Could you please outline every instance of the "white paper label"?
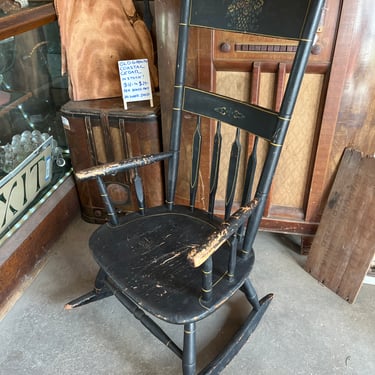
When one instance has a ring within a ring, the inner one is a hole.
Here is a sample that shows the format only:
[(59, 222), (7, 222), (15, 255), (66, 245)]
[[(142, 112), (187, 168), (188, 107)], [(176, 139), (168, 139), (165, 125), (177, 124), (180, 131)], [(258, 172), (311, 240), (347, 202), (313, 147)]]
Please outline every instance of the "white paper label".
[(135, 60), (126, 60), (118, 61), (119, 72), (120, 76), (122, 92), (124, 103), (125, 109), (127, 109), (126, 103), (131, 102), (147, 100), (152, 100), (152, 91), (151, 87), (150, 80), (149, 68), (147, 59), (139, 59)]

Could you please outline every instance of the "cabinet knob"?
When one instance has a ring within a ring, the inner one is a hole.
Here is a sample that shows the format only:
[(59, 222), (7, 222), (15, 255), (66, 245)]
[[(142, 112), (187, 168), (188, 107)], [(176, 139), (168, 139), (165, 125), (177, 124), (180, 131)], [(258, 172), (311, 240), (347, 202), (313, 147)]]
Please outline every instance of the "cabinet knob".
[(315, 55), (319, 55), (322, 51), (322, 46), (319, 44), (314, 44), (311, 49), (311, 54)]
[(220, 44), (220, 51), (223, 52), (227, 53), (231, 51), (231, 45), (229, 43), (225, 42), (224, 42)]

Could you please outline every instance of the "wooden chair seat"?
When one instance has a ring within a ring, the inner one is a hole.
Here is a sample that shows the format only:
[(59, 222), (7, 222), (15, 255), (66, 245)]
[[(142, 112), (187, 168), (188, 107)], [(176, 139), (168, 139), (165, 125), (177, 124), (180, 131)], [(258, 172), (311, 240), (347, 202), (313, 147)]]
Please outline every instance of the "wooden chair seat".
[(219, 219), (213, 219), (204, 211), (197, 209), (193, 211), (183, 206), (176, 206), (172, 212), (167, 210), (164, 206), (147, 209), (147, 215), (142, 216), (138, 213), (133, 213), (122, 218), (120, 224), (115, 227), (109, 224), (99, 227), (92, 236), (89, 243), (96, 261), (105, 272), (113, 284), (135, 302), (139, 307), (168, 322), (180, 324), (198, 320), (207, 316), (234, 294), (250, 273), (254, 259), (254, 255), (244, 258), (240, 258), (237, 262), (237, 271), (232, 279), (228, 278), (227, 273), (231, 247), (229, 242), (225, 243), (220, 250), (216, 252), (213, 258), (213, 293), (209, 305), (200, 298), (202, 285), (201, 280), (201, 270), (190, 265), (187, 260), (187, 255), (192, 246), (203, 242), (220, 224)]

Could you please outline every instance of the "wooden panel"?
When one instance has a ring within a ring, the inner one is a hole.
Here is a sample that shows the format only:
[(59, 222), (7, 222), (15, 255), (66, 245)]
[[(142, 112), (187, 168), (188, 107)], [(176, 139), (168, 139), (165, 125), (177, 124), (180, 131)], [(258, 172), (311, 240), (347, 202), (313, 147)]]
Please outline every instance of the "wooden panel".
[(332, 69), (330, 73), (323, 113), (317, 151), (315, 157), (314, 171), (306, 213), (306, 220), (319, 221), (321, 214), (329, 193), (344, 148), (350, 146), (361, 150), (366, 153), (371, 154), (375, 152), (375, 133), (374, 129), (375, 101), (375, 66), (372, 52), (375, 48), (375, 24), (373, 20), (373, 0), (344, 0), (342, 5), (335, 49), (333, 54)]
[[(265, 215), (270, 218), (274, 215), (279, 217), (288, 211), (288, 216), (303, 220), (306, 196), (306, 189), (311, 180), (310, 169), (313, 162), (316, 147), (315, 142), (320, 103), (323, 87), (324, 76), (320, 74), (306, 74), (296, 106), (294, 117), (291, 122), (278, 168), (276, 172), (270, 198), (269, 206)], [(231, 95), (241, 100), (249, 102), (253, 93), (250, 88), (252, 80), (252, 72), (230, 72), (216, 71), (217, 93)], [(281, 96), (289, 75), (264, 72), (260, 74), (259, 86), (257, 94), (259, 103), (266, 108), (277, 108)], [(258, 150), (258, 159), (262, 161), (268, 145), (261, 141)], [(224, 149), (229, 150), (231, 146), (223, 144)], [(245, 146), (247, 140), (243, 140), (241, 145)], [(286, 207), (283, 214), (281, 207)], [(224, 159), (222, 165), (227, 165)]]
[(3, 310), (9, 308), (8, 304), (13, 293), (20, 285), (26, 276), (32, 274), (38, 264), (47, 252), (54, 241), (62, 234), (66, 227), (79, 212), (79, 205), (74, 181), (71, 175), (30, 217), (0, 248), (0, 319)]
[(0, 17), (0, 38), (1, 40), (12, 36), (20, 34), (56, 20), (56, 16), (54, 7), (52, 3), (42, 5), (36, 4), (32, 7), (28, 7), (5, 17)]
[[(128, 110), (124, 110), (121, 98), (117, 98), (86, 101), (71, 101), (65, 104), (60, 110), (64, 119), (64, 126), (70, 150), (73, 169), (77, 171), (107, 162), (118, 161), (125, 157), (161, 152), (161, 132), (159, 120), (159, 98), (155, 96), (155, 107), (151, 108), (147, 103), (138, 102), (130, 103)], [(110, 186), (109, 194), (118, 212), (123, 213), (134, 210), (137, 201), (134, 183), (134, 171), (129, 171), (112, 176), (108, 176), (103, 180)], [(104, 203), (99, 193), (96, 181), (76, 181), (82, 210), (82, 217), (89, 222), (98, 223), (103, 223), (107, 217)], [(139, 174), (143, 181), (145, 198), (149, 206), (159, 205), (164, 202), (164, 192), (162, 167), (160, 163), (155, 163), (139, 170)]]
[(375, 253), (375, 212), (374, 208), (375, 202), (375, 157), (364, 157), (360, 152), (350, 149), (346, 149), (322, 216), (321, 222), (311, 248), (305, 268), (311, 275), (350, 303), (354, 302)]
[(310, 183), (310, 166), (312, 163), (312, 158), (315, 153), (315, 146), (314, 141), (316, 133), (319, 110), (320, 99), (322, 94), (323, 81), (324, 77), (319, 74), (306, 74), (304, 78), (300, 94), (298, 98), (293, 118), (290, 125), (274, 181), (272, 193), (272, 205), (299, 208), (303, 213), (304, 209), (306, 188)]
[[(270, 66), (274, 66), (281, 60), (285, 62), (291, 61), (293, 48), (296, 44), (293, 40), (241, 35), (223, 31), (216, 31), (213, 49), (213, 59), (218, 70), (225, 70), (229, 60), (232, 65), (235, 65), (237, 70), (248, 70), (249, 62), (249, 56), (256, 56), (256, 61), (268, 61)], [(327, 0), (326, 5), (317, 34), (315, 43), (310, 60), (309, 65), (314, 65), (317, 70), (319, 66), (323, 67), (331, 62), (332, 52), (334, 46), (337, 23), (337, 16), (341, 4), (341, 0)]]

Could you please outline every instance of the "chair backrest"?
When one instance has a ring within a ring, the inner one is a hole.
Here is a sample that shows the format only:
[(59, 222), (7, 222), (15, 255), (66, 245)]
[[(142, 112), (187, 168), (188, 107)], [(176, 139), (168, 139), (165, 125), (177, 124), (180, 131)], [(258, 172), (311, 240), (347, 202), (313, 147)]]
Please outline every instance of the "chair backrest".
[[(197, 117), (196, 128), (191, 147), (192, 153), (190, 191), (190, 207), (194, 209), (197, 192), (202, 140), (201, 126), (203, 117), (216, 120), (216, 131), (211, 148), (212, 152), (208, 212), (214, 213), (215, 196), (219, 182), (218, 174), (220, 161), (224, 157), (221, 151), (222, 140), (221, 127), (223, 122), (236, 128), (236, 134), (230, 151), (225, 196), (225, 221), (233, 223), (231, 232), (222, 237), (226, 240), (232, 234), (239, 236), (241, 249), (246, 254), (251, 248), (259, 225), (291, 117), (294, 108), (324, 4), (324, 0), (187, 0), (181, 0), (181, 14), (180, 19), (170, 144), (170, 149), (160, 154), (135, 157), (120, 163), (116, 163), (76, 174), (81, 179), (97, 177), (112, 223), (117, 224), (116, 211), (105, 193), (105, 184), (99, 176), (133, 168), (136, 172), (138, 167), (162, 160), (168, 160), (166, 204), (171, 211), (174, 207), (179, 162), (183, 112), (189, 112)], [(298, 44), (281, 105), (278, 112), (185, 85), (186, 67), (189, 31), (190, 27), (212, 28), (236, 32), (291, 39), (295, 40)], [(241, 208), (233, 214), (232, 209), (234, 193), (239, 175), (239, 162), (241, 155), (240, 132), (252, 133), (254, 137), (252, 152), (247, 162), (245, 176), (240, 176), (243, 182)], [(257, 148), (258, 138), (264, 138), (268, 143), (267, 153), (263, 166), (257, 166)], [(135, 184), (140, 211), (145, 212), (142, 185), (139, 176), (135, 173)], [(254, 194), (252, 187), (254, 181), (255, 169), (261, 167), (260, 177)], [(197, 266), (205, 261), (209, 252), (200, 260), (193, 260), (198, 250), (190, 255), (192, 263)], [(243, 225), (248, 220), (247, 231)]]
[[(169, 182), (167, 194), (167, 203), (172, 207), (174, 202), (180, 145), (182, 113), (186, 111), (197, 115), (197, 125), (192, 146), (192, 178), (190, 192), (190, 206), (194, 207), (198, 181), (198, 173), (202, 140), (200, 128), (202, 117), (208, 117), (217, 121), (217, 129), (212, 148), (209, 211), (214, 212), (215, 193), (218, 182), (218, 171), (221, 155), (221, 123), (227, 123), (237, 128), (235, 139), (230, 152), (225, 202), (225, 217), (227, 221), (231, 215), (234, 192), (238, 175), (238, 168), (240, 157), (240, 130), (251, 133), (255, 136), (253, 151), (248, 160), (244, 181), (241, 205), (244, 207), (256, 201), (256, 210), (251, 213), (248, 232), (243, 246), (246, 250), (251, 247), (261, 219), (268, 194), (304, 74), (324, 3), (322, 0), (252, 0), (242, 1), (192, 0), (183, 2), (179, 27), (179, 43), (177, 59), (170, 149), (173, 153), (172, 161), (169, 162)], [(291, 39), (297, 41), (298, 45), (279, 112), (277, 112), (220, 95), (185, 86), (186, 59), (189, 30), (190, 26), (211, 28), (236, 32)], [(252, 195), (252, 187), (256, 165), (256, 157), (258, 136), (268, 141), (268, 150), (254, 197)]]

